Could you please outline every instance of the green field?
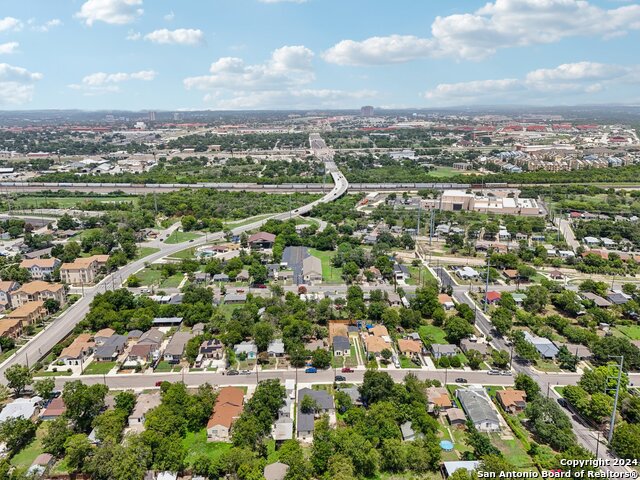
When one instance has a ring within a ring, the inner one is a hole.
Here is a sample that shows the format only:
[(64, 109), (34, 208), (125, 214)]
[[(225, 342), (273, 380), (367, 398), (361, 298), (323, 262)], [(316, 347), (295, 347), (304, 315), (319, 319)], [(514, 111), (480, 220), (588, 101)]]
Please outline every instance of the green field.
[(36, 432), (36, 438), (27, 446), (11, 458), (11, 464), (20, 469), (25, 469), (31, 466), (31, 465), (38, 455), (43, 453), (42, 439), (46, 435), (48, 428), (48, 422), (43, 422)]
[(13, 202), (14, 208), (44, 208), (55, 205), (59, 208), (71, 208), (82, 205), (85, 201), (93, 201), (101, 203), (137, 202), (137, 196), (107, 196), (98, 195), (87, 197), (59, 197), (37, 196), (27, 196), (18, 198)]
[(618, 326), (617, 329), (630, 339), (633, 340), (640, 340), (640, 326), (636, 325), (632, 326)]
[(546, 360), (538, 359), (535, 364), (535, 367), (539, 370), (546, 372), (560, 372), (561, 370), (556, 364), (551, 361)]
[(419, 328), (418, 333), (425, 344), (429, 344), (433, 343), (440, 344), (447, 344), (446, 335), (445, 331), (442, 328), (431, 325), (424, 325)]
[(330, 283), (342, 283), (342, 269), (340, 268), (333, 267), (331, 263), (332, 260), (335, 255), (335, 251), (322, 251), (314, 249), (309, 249), (309, 253), (314, 256), (315, 256), (321, 260), (322, 265), (323, 281)]
[(158, 283), (161, 279), (161, 275), (160, 271), (152, 268), (146, 268), (138, 272), (134, 275), (139, 278), (141, 285), (148, 286)]
[(194, 240), (199, 238), (203, 235), (193, 232), (184, 232), (176, 230), (166, 239), (164, 243), (169, 244), (176, 244), (186, 242), (190, 240)]
[(442, 166), (438, 166), (434, 169), (429, 171), (429, 175), (438, 178), (442, 178), (451, 177), (456, 175), (467, 174), (477, 174), (478, 172), (473, 170), (469, 170), (465, 171), (452, 168), (454, 167)]
[(189, 247), (189, 248), (179, 251), (169, 256), (169, 258), (180, 259), (191, 259), (195, 258), (196, 248), (197, 247)]
[(147, 247), (139, 247), (137, 251), (137, 253), (134, 259), (134, 260), (138, 260), (153, 254), (154, 253), (158, 252), (161, 250), (159, 248)]
[(184, 274), (180, 273), (178, 273), (174, 275), (167, 278), (160, 283), (160, 288), (177, 288), (180, 284), (184, 278)]
[(82, 375), (97, 375), (106, 374), (111, 371), (112, 368), (116, 366), (116, 362), (98, 362), (94, 361), (87, 366), (83, 371)]
[(487, 434), (491, 440), (491, 443), (500, 450), (506, 459), (516, 467), (520, 469), (527, 469), (534, 466), (532, 460), (525, 450), (520, 440), (516, 438), (508, 440), (500, 438), (500, 435), (495, 433)]
[(186, 436), (182, 441), (183, 446), (187, 452), (187, 456), (184, 463), (191, 466), (194, 460), (203, 455), (213, 460), (221, 456), (221, 455), (232, 447), (232, 443), (216, 442), (208, 442), (207, 439), (206, 429), (203, 429), (197, 432), (188, 432)]
[(410, 285), (421, 285), (430, 280), (436, 280), (431, 273), (427, 268), (423, 266), (422, 268), (412, 266), (408, 266), (409, 271), (411, 276), (406, 283)]

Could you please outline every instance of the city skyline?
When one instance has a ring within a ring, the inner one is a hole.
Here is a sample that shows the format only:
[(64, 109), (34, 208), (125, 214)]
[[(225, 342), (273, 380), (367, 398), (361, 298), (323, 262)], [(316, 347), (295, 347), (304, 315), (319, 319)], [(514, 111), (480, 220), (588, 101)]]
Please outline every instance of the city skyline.
[(216, 1), (195, 5), (167, 0), (98, 0), (51, 2), (30, 0), (6, 5), (0, 18), (0, 109), (79, 109), (174, 110), (349, 109), (367, 105), (385, 108), (431, 108), (472, 105), (525, 105), (639, 104), (640, 67), (633, 54), (640, 27), (640, 6), (637, 2), (556, 0), (525, 0), (465, 1), (454, 5), (416, 4), (407, 0), (396, 3), (355, 1), (344, 4), (335, 0), (266, 0)]

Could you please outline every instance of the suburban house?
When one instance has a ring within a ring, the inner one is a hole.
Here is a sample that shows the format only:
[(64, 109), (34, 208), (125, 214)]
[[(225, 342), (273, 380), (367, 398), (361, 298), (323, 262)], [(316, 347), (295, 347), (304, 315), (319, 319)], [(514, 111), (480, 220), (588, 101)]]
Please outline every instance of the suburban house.
[(223, 344), (217, 339), (210, 340), (206, 340), (202, 342), (199, 348), (199, 354), (208, 359), (216, 359), (218, 360), (222, 358), (224, 350)]
[(623, 293), (619, 291), (613, 291), (607, 294), (607, 300), (615, 305), (623, 305), (629, 302), (632, 297)]
[(387, 296), (387, 301), (390, 307), (400, 307), (402, 304), (402, 300), (399, 294), (394, 292), (389, 292)]
[(423, 347), (422, 342), (411, 339), (398, 339), (398, 348), (401, 354), (405, 355), (415, 361), (419, 363), (421, 362), (421, 355)]
[(269, 344), (267, 348), (267, 352), (270, 357), (283, 357), (285, 354), (285, 346), (282, 339), (273, 339)]
[(35, 324), (43, 320), (47, 314), (46, 308), (44, 306), (44, 301), (30, 301), (17, 308), (6, 316), (6, 320), (19, 320), (22, 324), (24, 326)]
[(63, 415), (66, 411), (66, 407), (61, 395), (52, 399), (40, 415), (40, 418), (44, 421), (50, 420), (54, 420), (59, 417)]
[(152, 352), (155, 351), (155, 345), (148, 343), (146, 344), (136, 344), (131, 347), (127, 356), (125, 363), (125, 365), (145, 365), (151, 360), (152, 356)]
[(51, 258), (43, 259), (39, 258), (37, 259), (25, 259), (21, 261), (20, 268), (24, 268), (28, 270), (32, 279), (39, 280), (50, 279), (53, 275), (54, 270), (62, 263), (56, 258)]
[(450, 408), (446, 410), (446, 415), (450, 425), (457, 426), (461, 427), (466, 425), (467, 419), (465, 414), (463, 410), (459, 408)]
[(134, 409), (128, 419), (128, 425), (132, 428), (143, 429), (145, 420), (145, 416), (147, 412), (161, 404), (161, 396), (159, 392), (152, 393), (141, 393), (137, 398)]
[(501, 298), (501, 293), (496, 291), (489, 291), (488, 293), (487, 291), (485, 298), (487, 303), (490, 305), (497, 303)]
[(472, 350), (476, 350), (484, 356), (486, 357), (490, 352), (490, 348), (487, 343), (483, 343), (475, 342), (468, 338), (461, 340), (460, 345), (461, 349), (465, 354)]
[(597, 307), (604, 308), (612, 307), (612, 303), (608, 300), (602, 297), (591, 292), (582, 292), (581, 295), (583, 299), (593, 302)]
[(89, 285), (95, 283), (96, 278), (99, 273), (101, 268), (106, 267), (110, 255), (93, 255), (92, 257), (80, 258), (71, 263), (64, 263), (60, 268), (60, 274), (62, 282), (72, 285)]
[(193, 336), (191, 332), (176, 332), (172, 337), (166, 347), (163, 353), (163, 359), (170, 363), (179, 363), (183, 355), (185, 347), (188, 342)]
[(507, 389), (503, 390), (498, 390), (496, 393), (497, 400), (504, 410), (513, 414), (522, 412), (526, 406), (526, 392), (520, 390)]
[(151, 328), (151, 329), (143, 333), (140, 337), (137, 343), (139, 345), (146, 344), (150, 344), (154, 346), (154, 350), (159, 350), (164, 338), (164, 334), (160, 330), (156, 328)]
[(524, 333), (524, 339), (528, 342), (535, 346), (541, 357), (545, 359), (552, 359), (556, 357), (558, 353), (559, 349), (554, 345), (552, 341), (546, 338), (532, 335), (532, 334), (526, 331)]
[(448, 295), (443, 293), (438, 295), (438, 301), (440, 305), (442, 305), (445, 310), (450, 310), (454, 308), (455, 308), (455, 304), (451, 296)]
[(96, 347), (94, 355), (95, 361), (115, 361), (118, 357), (123, 352), (127, 342), (127, 338), (122, 335), (112, 335), (100, 345)]
[(392, 350), (392, 342), (387, 329), (384, 325), (375, 325), (367, 328), (369, 335), (365, 337), (365, 345), (368, 354), (372, 354), (379, 356), (382, 351), (386, 349)]
[(334, 356), (341, 356), (345, 357), (350, 356), (350, 342), (348, 336), (338, 335), (334, 335), (332, 341), (332, 345), (334, 353)]
[(435, 343), (431, 345), (431, 352), (434, 358), (437, 360), (444, 356), (452, 357), (457, 355), (459, 352), (458, 346), (451, 344), (435, 344)]
[(249, 236), (247, 243), (252, 250), (266, 250), (272, 248), (276, 238), (276, 235), (270, 233), (264, 232), (259, 232)]
[(95, 344), (90, 333), (84, 333), (77, 336), (69, 346), (63, 349), (59, 357), (66, 365), (70, 366), (75, 365), (82, 365), (87, 357), (92, 353), (95, 347)]
[(246, 358), (249, 360), (255, 359), (257, 357), (258, 351), (256, 344), (252, 341), (244, 341), (234, 346), (234, 352), (236, 356), (246, 355)]
[(10, 419), (17, 418), (30, 420), (36, 416), (39, 412), (40, 407), (43, 400), (40, 396), (35, 396), (31, 398), (18, 398), (6, 405), (0, 413), (0, 423), (4, 422)]
[(393, 266), (393, 274), (396, 281), (404, 281), (408, 280), (411, 276), (409, 271), (407, 267), (406, 266), (401, 264), (395, 263)]
[(554, 344), (559, 350), (563, 346), (567, 347), (568, 351), (573, 355), (577, 356), (579, 360), (584, 360), (592, 358), (593, 354), (589, 348), (583, 345), (579, 344), (563, 343), (564, 342), (555, 341)]
[(322, 267), (321, 260), (314, 256), (310, 255), (302, 261), (302, 268), (303, 278), (305, 283), (322, 282)]
[(152, 321), (152, 327), (179, 327), (182, 323), (184, 317), (155, 317)]
[(479, 272), (472, 268), (467, 266), (457, 269), (456, 271), (456, 275), (460, 278), (464, 280), (476, 279), (480, 276)]
[(103, 345), (106, 342), (116, 333), (113, 329), (109, 328), (105, 328), (100, 330), (94, 334), (94, 340), (97, 346)]
[(248, 282), (250, 278), (250, 275), (247, 269), (242, 269), (236, 276), (236, 281), (241, 282)]
[[(280, 266), (292, 271), (292, 279), (294, 284), (303, 284), (307, 282), (307, 275), (310, 280), (312, 277), (317, 281), (322, 280), (322, 269), (319, 259), (307, 261), (305, 271), (305, 260), (312, 257), (306, 246), (287, 246), (283, 252)], [(283, 279), (284, 272), (278, 272), (278, 278)]]
[(446, 388), (444, 387), (438, 387), (432, 386), (427, 389), (428, 408), (429, 412), (436, 410), (443, 411), (452, 408), (453, 404)]
[(220, 390), (215, 403), (213, 412), (207, 424), (207, 441), (228, 441), (233, 423), (239, 418), (243, 410), (244, 390), (237, 387), (223, 387)]
[(482, 386), (471, 386), (456, 390), (456, 396), (460, 402), (466, 414), (478, 431), (485, 432), (500, 431), (500, 424), (498, 414), (492, 406), (491, 400), (485, 390)]
[(402, 436), (404, 441), (413, 441), (422, 436), (420, 433), (416, 434), (410, 421), (407, 421), (400, 426)]
[[(298, 438), (308, 440), (312, 438), (315, 426), (315, 415), (330, 414), (334, 409), (333, 397), (326, 390), (313, 390), (309, 388), (303, 388), (298, 391), (298, 407), (296, 426)], [(304, 397), (310, 397), (315, 401), (318, 406), (318, 410), (316, 414), (312, 413), (303, 413), (301, 410), (301, 404)]]
[(227, 293), (224, 297), (224, 304), (241, 304), (246, 302), (247, 301), (247, 297), (246, 293)]
[(12, 293), (12, 304), (15, 308), (21, 306), (28, 302), (39, 301), (44, 301), (48, 299), (52, 299), (58, 301), (61, 306), (65, 304), (66, 300), (66, 294), (64, 285), (60, 284), (52, 284), (41, 280), (37, 280), (23, 285)]
[(11, 308), (12, 304), (12, 293), (20, 287), (20, 283), (13, 281), (0, 281), (0, 307)]

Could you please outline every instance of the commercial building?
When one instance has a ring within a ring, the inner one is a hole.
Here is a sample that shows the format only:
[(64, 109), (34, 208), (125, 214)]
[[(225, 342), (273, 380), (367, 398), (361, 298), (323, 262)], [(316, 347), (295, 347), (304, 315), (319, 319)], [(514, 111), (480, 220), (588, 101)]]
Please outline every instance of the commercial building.
[(427, 206), (433, 208), (438, 208), (447, 211), (473, 211), (485, 213), (505, 214), (531, 216), (542, 215), (543, 212), (535, 199), (523, 198), (519, 198), (519, 190), (495, 190), (470, 192), (459, 190), (447, 190), (442, 193), (440, 199), (427, 201)]

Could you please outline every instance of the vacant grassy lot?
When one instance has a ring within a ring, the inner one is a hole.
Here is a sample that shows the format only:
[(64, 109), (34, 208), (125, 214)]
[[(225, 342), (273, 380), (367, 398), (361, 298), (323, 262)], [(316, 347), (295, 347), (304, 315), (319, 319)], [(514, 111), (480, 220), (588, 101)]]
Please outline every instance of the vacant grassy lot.
[(331, 263), (333, 258), (335, 255), (335, 251), (322, 251), (314, 249), (309, 249), (310, 254), (320, 259), (322, 264), (322, 268), (323, 280), (330, 283), (338, 283), (342, 282), (342, 269), (340, 268), (333, 267)]
[(161, 275), (160, 271), (152, 268), (145, 268), (134, 275), (140, 279), (141, 285), (145, 286), (149, 286), (158, 283), (161, 279)]
[(43, 208), (56, 206), (59, 208), (73, 208), (79, 206), (88, 201), (94, 201), (100, 203), (104, 203), (137, 202), (137, 196), (105, 196), (97, 195), (89, 197), (57, 197), (35, 196), (27, 196), (18, 198), (14, 204), (17, 208)]
[(201, 456), (205, 456), (212, 460), (214, 460), (219, 457), (225, 452), (230, 449), (232, 445), (230, 443), (218, 442), (207, 442), (207, 438), (206, 429), (203, 429), (197, 432), (188, 432), (186, 436), (182, 441), (183, 446), (187, 452), (187, 456), (184, 462), (188, 465), (192, 465), (194, 460)]
[(107, 374), (116, 364), (116, 362), (96, 362), (94, 361), (85, 368), (82, 375), (96, 375)]
[(447, 344), (446, 335), (445, 331), (441, 328), (433, 325), (424, 325), (419, 328), (419, 334), (421, 338), (426, 344), (430, 344), (434, 343), (439, 344)]
[(134, 260), (138, 260), (142, 258), (146, 257), (152, 254), (160, 251), (160, 249), (151, 247), (139, 247), (136, 256)]
[(626, 335), (629, 339), (634, 340), (640, 340), (640, 326), (634, 325), (636, 326), (620, 326), (616, 328)]
[(189, 241), (190, 240), (194, 240), (201, 237), (203, 235), (193, 232), (184, 232), (175, 230), (165, 241), (166, 244), (175, 244)]
[(10, 463), (20, 469), (30, 467), (37, 456), (43, 453), (42, 440), (46, 434), (48, 429), (48, 422), (43, 422), (38, 428), (36, 432), (36, 438), (26, 447), (14, 456), (12, 458)]
[(160, 288), (177, 288), (180, 284), (184, 278), (184, 274), (180, 273), (178, 273), (165, 279), (160, 283)]

